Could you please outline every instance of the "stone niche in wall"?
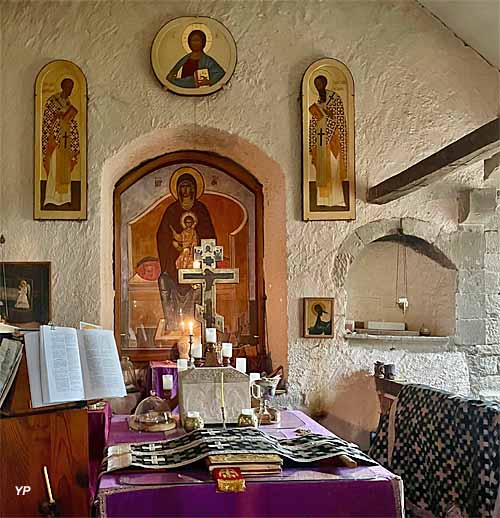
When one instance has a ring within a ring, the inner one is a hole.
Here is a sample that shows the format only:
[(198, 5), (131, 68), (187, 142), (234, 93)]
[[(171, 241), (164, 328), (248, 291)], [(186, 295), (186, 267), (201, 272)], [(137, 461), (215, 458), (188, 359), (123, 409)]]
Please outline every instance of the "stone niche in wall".
[[(411, 236), (400, 234), (384, 237), (367, 245), (356, 258), (349, 270), (346, 282), (347, 300), (346, 319), (363, 322), (366, 329), (368, 321), (391, 322), (405, 322), (407, 330), (419, 332), (422, 327), (427, 328), (434, 337), (446, 337), (455, 335), (456, 308), (457, 272), (453, 265), (445, 256), (424, 240)], [(397, 302), (400, 297), (407, 297), (408, 306), (404, 314)], [(391, 335), (390, 330), (383, 334)]]

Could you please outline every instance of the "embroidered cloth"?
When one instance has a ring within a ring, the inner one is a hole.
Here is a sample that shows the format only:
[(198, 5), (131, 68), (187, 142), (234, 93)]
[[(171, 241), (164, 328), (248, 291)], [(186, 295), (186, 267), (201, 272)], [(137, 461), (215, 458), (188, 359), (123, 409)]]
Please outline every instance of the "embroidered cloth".
[(107, 472), (129, 467), (156, 468), (176, 468), (188, 465), (214, 454), (266, 454), (273, 453), (296, 463), (308, 463), (336, 457), (340, 455), (346, 455), (361, 464), (372, 465), (377, 464), (355, 445), (335, 436), (328, 436), (312, 433), (290, 439), (278, 439), (254, 428), (231, 428), (227, 429), (206, 429), (196, 430), (179, 438), (163, 441), (128, 444), (128, 443), (108, 447), (107, 456)]

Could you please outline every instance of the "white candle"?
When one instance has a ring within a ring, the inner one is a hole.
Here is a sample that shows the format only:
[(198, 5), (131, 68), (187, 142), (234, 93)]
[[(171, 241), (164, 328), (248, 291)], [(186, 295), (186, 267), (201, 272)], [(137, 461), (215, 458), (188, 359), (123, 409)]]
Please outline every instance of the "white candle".
[(246, 367), (247, 369), (246, 362), (246, 358), (236, 358), (236, 369), (240, 371), (241, 372), (246, 373)]
[(193, 264), (193, 268), (196, 269), (200, 269), (201, 267), (201, 261), (194, 261)]
[(260, 379), (261, 377), (260, 373), (249, 373), (250, 380), (250, 384), (254, 383), (255, 381)]
[(209, 343), (216, 343), (217, 341), (217, 335), (216, 328), (206, 328), (206, 341)]
[(192, 354), (193, 358), (199, 359), (202, 358), (202, 346), (201, 342), (197, 343), (193, 343), (192, 350)]
[(188, 325), (189, 329), (189, 334), (192, 335), (193, 335), (193, 322), (191, 321), (190, 320)]
[(162, 375), (162, 379), (163, 389), (166, 390), (172, 390), (173, 388), (173, 375), (169, 374), (164, 374), (166, 375)]
[(224, 343), (223, 341), (222, 346), (222, 356), (224, 357), (231, 358), (232, 356), (232, 344), (230, 343)]
[(177, 362), (177, 366), (178, 372), (182, 371), (187, 369), (188, 365), (187, 364), (188, 360), (186, 359), (178, 359)]

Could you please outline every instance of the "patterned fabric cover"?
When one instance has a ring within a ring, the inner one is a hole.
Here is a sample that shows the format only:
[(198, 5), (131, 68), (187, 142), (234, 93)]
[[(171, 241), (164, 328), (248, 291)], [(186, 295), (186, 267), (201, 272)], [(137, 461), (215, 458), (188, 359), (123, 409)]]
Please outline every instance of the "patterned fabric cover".
[(166, 468), (175, 468), (191, 464), (210, 455), (238, 453), (254, 454), (258, 453), (277, 454), (286, 459), (299, 463), (308, 463), (335, 457), (343, 454), (363, 464), (372, 465), (377, 464), (355, 445), (335, 436), (327, 436), (311, 433), (291, 439), (277, 439), (255, 428), (231, 428), (227, 429), (206, 429), (196, 430), (179, 438), (163, 441), (129, 444), (121, 444), (109, 447), (107, 453), (107, 472), (132, 466), (157, 469)]
[[(402, 389), (393, 405), (397, 405), (391, 416), (382, 416), (373, 445), (368, 453), (376, 460), (403, 478), (406, 498), (420, 509), (439, 517), (455, 512), (472, 517), (493, 517), (500, 483), (500, 404), (469, 399), (420, 385), (407, 385)], [(392, 436), (394, 440), (392, 459), (388, 458), (391, 451), (389, 440)], [(389, 431), (393, 420), (394, 430)]]

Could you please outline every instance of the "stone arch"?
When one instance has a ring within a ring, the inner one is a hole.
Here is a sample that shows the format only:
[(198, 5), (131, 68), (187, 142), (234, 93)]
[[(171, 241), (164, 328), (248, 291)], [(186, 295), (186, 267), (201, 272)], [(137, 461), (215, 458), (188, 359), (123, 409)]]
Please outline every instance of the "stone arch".
[(445, 267), (455, 269), (457, 263), (453, 248), (453, 238), (448, 235), (443, 236), (437, 226), (425, 221), (413, 218), (393, 218), (373, 221), (357, 228), (344, 239), (334, 259), (334, 270), (337, 278), (338, 288), (343, 289), (350, 266), (363, 249), (372, 242), (383, 239), (388, 240), (394, 240), (401, 236), (401, 241), (407, 241), (410, 246), (412, 237), (424, 243), (419, 251), (439, 262)]
[[(447, 233), (441, 232), (441, 226), (415, 218), (392, 218), (372, 221), (353, 230), (343, 241), (334, 259), (334, 269), (336, 282), (338, 289), (337, 299), (339, 304), (338, 309), (338, 314), (346, 318), (348, 299), (346, 281), (351, 266), (355, 260), (368, 245), (377, 241), (393, 241), (401, 243), (432, 259), (445, 268), (459, 272), (460, 256), (457, 233)], [(462, 343), (462, 335), (460, 323), (461, 313), (459, 301), (460, 295), (456, 285), (455, 296), (455, 332), (454, 339), (455, 343)], [(339, 329), (344, 330), (344, 321), (339, 321)]]
[(100, 280), (101, 284), (101, 324), (112, 327), (113, 323), (114, 293), (112, 263), (113, 265), (113, 193), (115, 185), (123, 176), (142, 163), (166, 154), (182, 151), (200, 151), (216, 154), (234, 161), (253, 175), (263, 185), (264, 205), (264, 259), (266, 306), (268, 327), (267, 331), (273, 363), (287, 367), (288, 342), (287, 337), (287, 312), (282, 309), (287, 303), (287, 278), (286, 269), (282, 267), (286, 262), (286, 221), (285, 176), (280, 166), (257, 146), (240, 137), (218, 129), (200, 127), (193, 124), (174, 128), (163, 128), (141, 136), (125, 145), (104, 163), (101, 181), (101, 262)]

